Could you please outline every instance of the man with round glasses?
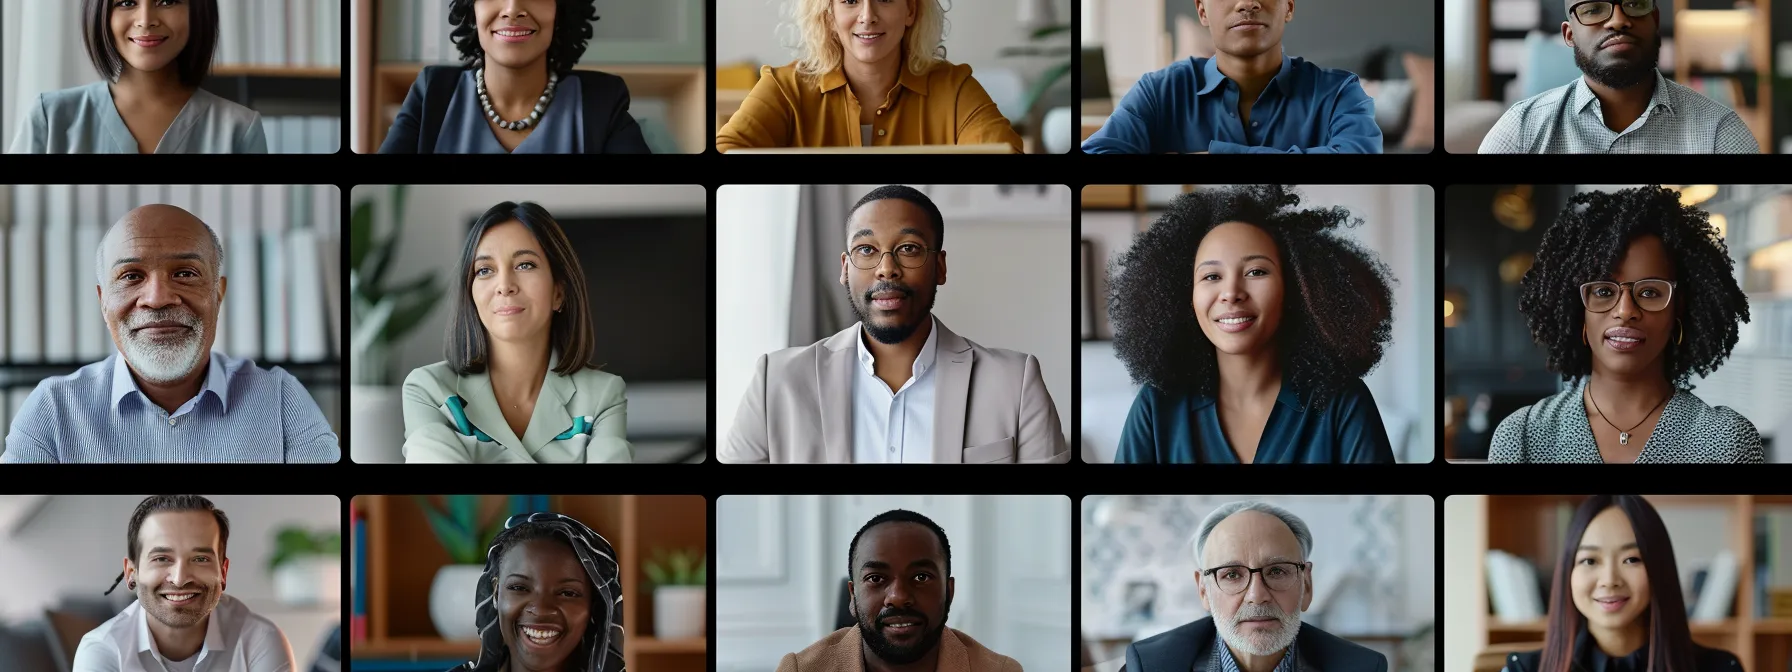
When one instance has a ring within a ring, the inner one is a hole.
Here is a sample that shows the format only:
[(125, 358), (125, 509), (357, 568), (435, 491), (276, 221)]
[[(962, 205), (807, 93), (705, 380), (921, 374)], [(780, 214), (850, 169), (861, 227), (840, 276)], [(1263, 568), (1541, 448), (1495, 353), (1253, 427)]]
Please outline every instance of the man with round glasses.
[(872, 189), (849, 210), (839, 278), (859, 322), (817, 343), (762, 355), (728, 436), (717, 455), (725, 463), (961, 463), (1068, 462), (1069, 449), (1037, 359), (1026, 353), (984, 347), (956, 334), (931, 313), (938, 289), (947, 281), (947, 255), (943, 248), (943, 216), (926, 194), (907, 186), (893, 185)]
[(1311, 569), (1312, 536), (1305, 522), (1284, 508), (1262, 502), (1242, 501), (1224, 504), (1203, 519), (1194, 542), (1197, 588), (1209, 616), (1128, 646), (1124, 672), (1294, 672), (1311, 669), (1386, 672), (1389, 666), (1384, 655), (1301, 622), (1301, 612), (1310, 606), (1313, 596)]
[(1561, 34), (1583, 76), (1567, 84), (1523, 100), (1507, 111), (1483, 139), (1479, 153), (1711, 154), (1760, 153), (1760, 148), (1750, 129), (1733, 110), (1663, 76), (1657, 67), (1661, 44), (1658, 0), (1565, 0)]

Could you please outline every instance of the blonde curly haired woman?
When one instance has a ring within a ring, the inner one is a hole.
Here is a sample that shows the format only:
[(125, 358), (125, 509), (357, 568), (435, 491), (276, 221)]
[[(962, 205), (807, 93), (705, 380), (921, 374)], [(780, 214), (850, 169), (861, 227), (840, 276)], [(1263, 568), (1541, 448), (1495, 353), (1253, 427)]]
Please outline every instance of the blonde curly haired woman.
[(942, 41), (946, 19), (939, 0), (788, 0), (801, 42), (799, 59), (785, 66), (762, 66), (758, 83), (715, 138), (718, 152), (741, 148), (1007, 143), (1021, 153), (1022, 141), (984, 89), (973, 79), (971, 66), (946, 62)]

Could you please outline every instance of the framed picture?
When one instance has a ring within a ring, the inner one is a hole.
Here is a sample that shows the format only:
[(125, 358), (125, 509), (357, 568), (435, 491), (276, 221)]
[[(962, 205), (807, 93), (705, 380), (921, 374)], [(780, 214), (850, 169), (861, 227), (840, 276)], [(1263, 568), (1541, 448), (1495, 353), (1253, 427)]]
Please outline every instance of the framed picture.
[(1095, 251), (1092, 241), (1085, 239), (1080, 241), (1081, 262), (1080, 267), (1081, 313), (1081, 340), (1086, 341), (1100, 339), (1096, 307)]

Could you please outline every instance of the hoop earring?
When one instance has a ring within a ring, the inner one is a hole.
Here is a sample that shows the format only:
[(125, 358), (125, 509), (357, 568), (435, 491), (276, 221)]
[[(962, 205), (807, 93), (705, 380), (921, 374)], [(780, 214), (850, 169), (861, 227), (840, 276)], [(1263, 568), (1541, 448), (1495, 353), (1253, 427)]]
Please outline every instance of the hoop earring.
[(135, 580), (128, 582), (127, 586), (130, 591), (135, 591), (137, 585)]
[(1680, 327), (1679, 338), (1676, 345), (1683, 344), (1684, 340), (1684, 331), (1683, 320), (1677, 319), (1677, 323)]
[(1583, 327), (1582, 333), (1582, 337), (1583, 345), (1590, 345), (1587, 340), (1585, 328)]

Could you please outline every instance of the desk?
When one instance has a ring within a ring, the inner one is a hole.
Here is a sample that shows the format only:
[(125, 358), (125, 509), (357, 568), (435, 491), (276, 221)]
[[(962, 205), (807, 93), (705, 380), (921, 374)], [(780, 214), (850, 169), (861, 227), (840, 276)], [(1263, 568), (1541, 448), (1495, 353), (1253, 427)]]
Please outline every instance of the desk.
[(973, 145), (899, 145), (889, 146), (761, 148), (742, 148), (731, 150), (727, 154), (1013, 154), (1013, 148), (1005, 143), (989, 143)]

